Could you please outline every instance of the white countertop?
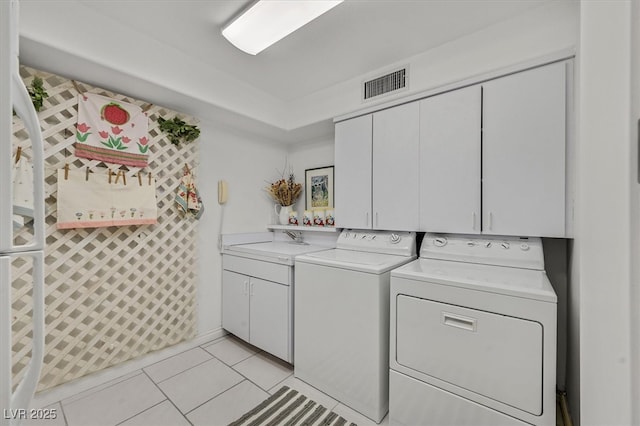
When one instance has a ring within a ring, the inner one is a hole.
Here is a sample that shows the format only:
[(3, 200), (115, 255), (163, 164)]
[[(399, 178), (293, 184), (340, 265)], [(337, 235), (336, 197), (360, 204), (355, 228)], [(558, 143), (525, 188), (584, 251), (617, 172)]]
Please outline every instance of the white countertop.
[(283, 241), (272, 241), (270, 242), (264, 242), (248, 244), (226, 245), (223, 248), (223, 254), (237, 255), (268, 261), (286, 264), (293, 265), (295, 256), (308, 253), (331, 249), (328, 247), (318, 245)]

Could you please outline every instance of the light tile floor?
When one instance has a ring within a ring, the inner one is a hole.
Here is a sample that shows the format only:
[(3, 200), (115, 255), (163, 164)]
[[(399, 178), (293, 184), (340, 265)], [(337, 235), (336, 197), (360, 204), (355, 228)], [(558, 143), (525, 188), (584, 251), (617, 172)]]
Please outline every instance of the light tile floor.
[[(358, 425), (375, 425), (372, 421), (294, 377), (292, 366), (257, 349), (232, 336), (227, 336), (173, 356), (55, 403), (45, 408), (56, 410), (57, 419), (23, 422), (23, 425), (72, 426), (111, 426), (116, 425), (139, 426), (225, 425), (241, 416), (284, 385), (296, 389), (303, 394)], [(389, 423), (386, 417), (381, 424)]]

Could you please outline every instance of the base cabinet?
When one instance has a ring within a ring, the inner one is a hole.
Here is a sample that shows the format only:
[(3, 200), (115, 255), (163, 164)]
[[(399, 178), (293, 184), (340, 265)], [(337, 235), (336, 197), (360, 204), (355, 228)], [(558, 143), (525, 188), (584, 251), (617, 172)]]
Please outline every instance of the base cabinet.
[(292, 299), (290, 283), (288, 279), (283, 282), (277, 282), (257, 277), (263, 269), (261, 264), (267, 264), (271, 267), (286, 268), (286, 277), (292, 276), (291, 267), (284, 265), (276, 265), (266, 262), (226, 255), (223, 258), (222, 295), (222, 325), (224, 329), (253, 345), (275, 356), (288, 362), (293, 362), (292, 343)]

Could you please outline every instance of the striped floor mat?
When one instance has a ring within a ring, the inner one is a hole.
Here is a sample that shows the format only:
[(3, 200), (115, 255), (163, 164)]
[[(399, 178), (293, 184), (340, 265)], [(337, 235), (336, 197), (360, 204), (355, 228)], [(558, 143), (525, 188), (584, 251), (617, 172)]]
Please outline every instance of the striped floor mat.
[(267, 399), (228, 426), (238, 426), (242, 425), (255, 426), (261, 425), (270, 426), (316, 425), (329, 426), (357, 426), (353, 423), (348, 423), (347, 420), (319, 404), (287, 386), (284, 386)]

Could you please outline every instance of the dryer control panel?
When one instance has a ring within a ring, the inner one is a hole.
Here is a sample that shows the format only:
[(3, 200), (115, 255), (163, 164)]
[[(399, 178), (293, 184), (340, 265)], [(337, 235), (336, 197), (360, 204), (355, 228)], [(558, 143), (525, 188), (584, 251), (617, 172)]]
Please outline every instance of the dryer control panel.
[(539, 270), (544, 270), (544, 262), (542, 242), (539, 237), (511, 237), (489, 236), (441, 234), (426, 233), (422, 242), (420, 252), (420, 258), (436, 259), (521, 268)]

